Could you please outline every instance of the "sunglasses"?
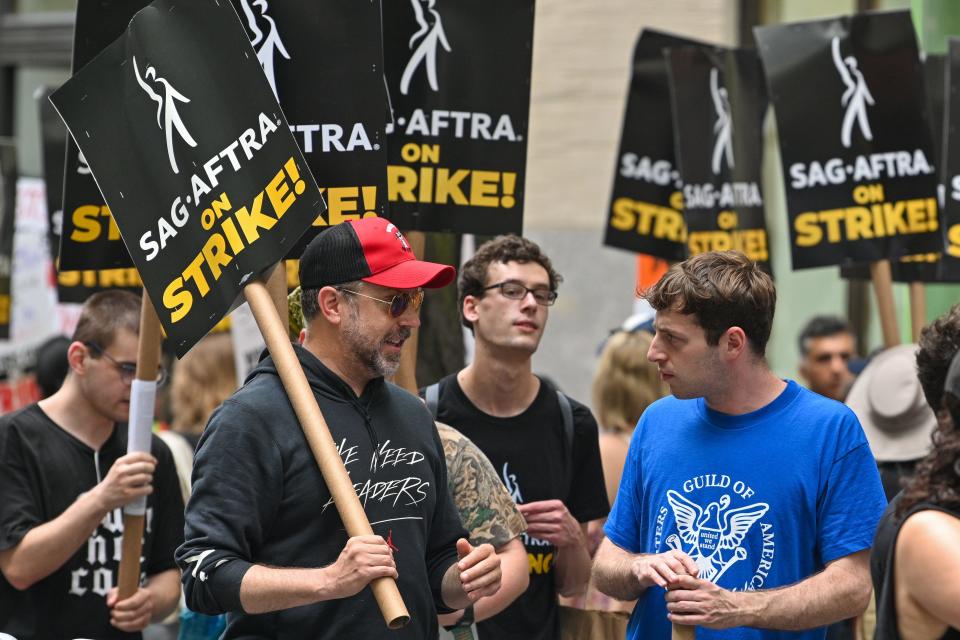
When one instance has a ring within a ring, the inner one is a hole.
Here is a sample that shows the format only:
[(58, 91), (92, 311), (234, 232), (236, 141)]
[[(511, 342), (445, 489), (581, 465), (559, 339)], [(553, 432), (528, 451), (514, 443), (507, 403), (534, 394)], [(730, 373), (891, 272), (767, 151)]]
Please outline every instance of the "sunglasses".
[[(120, 375), (121, 379), (124, 384), (130, 384), (135, 379), (137, 366), (135, 362), (120, 362), (111, 356), (97, 343), (88, 341), (83, 343), (86, 347), (98, 355), (104, 358), (113, 365)], [(162, 385), (166, 381), (167, 373), (163, 367), (158, 367), (158, 371), (156, 381), (158, 385)]]
[(388, 305), (391, 317), (397, 318), (403, 315), (407, 309), (412, 307), (413, 312), (417, 312), (422, 304), (424, 297), (424, 293), (422, 289), (417, 289), (414, 293), (406, 292), (395, 295), (390, 300), (386, 300), (367, 295), (350, 289), (337, 287), (337, 290), (373, 300)]

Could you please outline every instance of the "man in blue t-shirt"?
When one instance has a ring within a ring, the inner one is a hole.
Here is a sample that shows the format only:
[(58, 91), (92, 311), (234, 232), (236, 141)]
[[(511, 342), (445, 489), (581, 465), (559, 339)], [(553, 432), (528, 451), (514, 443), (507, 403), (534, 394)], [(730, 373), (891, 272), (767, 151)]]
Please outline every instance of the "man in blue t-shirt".
[(634, 432), (616, 501), (605, 527), (606, 537), (595, 558), (593, 576), (599, 589), (619, 599), (639, 598), (628, 628), (628, 638), (669, 638), (672, 623), (698, 626), (697, 638), (824, 638), (824, 625), (861, 614), (870, 596), (868, 554), (875, 528), (886, 503), (874, 461), (855, 415), (843, 405), (774, 376), (763, 358), (774, 315), (776, 293), (772, 280), (741, 253), (730, 251), (700, 254), (674, 266), (645, 296), (656, 311), (656, 335), (648, 353), (674, 394), (647, 409)]

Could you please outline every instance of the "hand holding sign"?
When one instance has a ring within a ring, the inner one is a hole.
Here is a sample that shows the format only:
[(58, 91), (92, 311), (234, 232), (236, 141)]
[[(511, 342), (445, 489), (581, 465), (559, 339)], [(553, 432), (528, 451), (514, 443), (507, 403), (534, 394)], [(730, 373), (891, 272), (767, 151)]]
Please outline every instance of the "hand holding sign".
[[(324, 208), (322, 198), (231, 5), (215, 0), (158, 0), (134, 17), (126, 33), (51, 97), (80, 146), (114, 215), (126, 244), (178, 355), (182, 355), (228, 311), (245, 291), (344, 524), (352, 536), (372, 533), (348, 476), (267, 291), (256, 277), (280, 261)], [(384, 577), (373, 587), (389, 626), (401, 626), (409, 618), (394, 582)], [(146, 214), (160, 209), (157, 218)]]

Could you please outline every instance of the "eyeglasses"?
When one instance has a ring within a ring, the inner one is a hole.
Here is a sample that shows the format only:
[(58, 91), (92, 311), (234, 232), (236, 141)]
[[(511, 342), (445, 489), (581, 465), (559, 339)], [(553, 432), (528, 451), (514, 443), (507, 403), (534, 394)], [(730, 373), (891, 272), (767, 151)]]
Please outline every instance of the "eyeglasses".
[[(136, 363), (130, 362), (120, 362), (111, 356), (100, 346), (96, 343), (92, 342), (84, 342), (83, 344), (98, 355), (103, 357), (113, 365), (120, 375), (121, 379), (124, 384), (130, 384), (136, 378)], [(166, 381), (167, 373), (163, 367), (158, 367), (158, 371), (156, 381), (158, 385), (162, 385)]]
[(389, 300), (384, 300), (355, 291), (350, 289), (337, 287), (337, 290), (373, 300), (385, 304), (389, 305), (389, 313), (393, 318), (397, 318), (404, 314), (407, 309), (411, 307), (414, 312), (417, 312), (422, 304), (424, 297), (424, 293), (422, 289), (417, 289), (414, 293), (405, 292), (395, 295)]
[(533, 294), (536, 303), (543, 306), (552, 306), (556, 300), (558, 295), (556, 292), (544, 287), (539, 287), (534, 289), (528, 288), (519, 282), (510, 280), (488, 286), (483, 289), (485, 291), (496, 288), (499, 288), (502, 295), (508, 299), (521, 300), (529, 293)]

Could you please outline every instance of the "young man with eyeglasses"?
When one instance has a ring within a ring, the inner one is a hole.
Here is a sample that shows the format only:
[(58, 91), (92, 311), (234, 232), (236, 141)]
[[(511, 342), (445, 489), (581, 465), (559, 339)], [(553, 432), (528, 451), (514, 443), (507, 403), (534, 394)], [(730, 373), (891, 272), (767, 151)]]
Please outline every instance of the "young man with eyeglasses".
[(599, 453), (597, 423), (587, 407), (561, 394), (532, 371), (532, 356), (538, 348), (561, 277), (535, 243), (513, 235), (499, 237), (483, 245), (461, 270), (459, 292), (462, 323), (474, 333), (476, 344), (474, 362), (423, 391), (438, 420), (452, 426), (472, 440), (491, 460), (529, 525), (523, 537), (530, 566), (530, 584), (526, 592), (500, 613), (484, 621), (483, 603), (464, 613), (464, 626), (475, 616), (479, 638), (553, 639), (561, 637), (557, 594), (574, 595), (585, 590), (590, 574), (590, 550), (586, 536), (587, 522), (605, 517), (609, 510)]
[[(179, 574), (173, 554), (183, 537), (183, 504), (171, 452), (154, 436), (150, 453), (127, 454), (127, 428), (131, 386), (138, 349), (140, 298), (127, 292), (109, 291), (95, 294), (85, 303), (67, 353), (69, 372), (61, 388), (51, 396), (0, 420), (0, 632), (18, 640), (76, 638), (136, 638), (151, 621), (160, 621), (175, 608), (180, 596)], [(122, 506), (141, 496), (147, 496), (147, 512), (141, 568), (145, 580), (133, 596), (119, 601), (116, 587), (123, 532)]]
[[(303, 344), (293, 346), (375, 533), (349, 539), (269, 356), (250, 373), (244, 386), (215, 412), (201, 437), (195, 461), (193, 491), (186, 517), (186, 541), (178, 551), (189, 608), (207, 614), (230, 612), (224, 638), (436, 638), (438, 612), (457, 610), (499, 589), (501, 563), (490, 544), (470, 545), (448, 490), (444, 453), (429, 413), (417, 398), (384, 380), (396, 371), (403, 343), (418, 325), (422, 289), (446, 286), (456, 275), (452, 267), (416, 260), (407, 242), (394, 226), (380, 217), (342, 223), (323, 232), (306, 247), (299, 266), (305, 327)], [(394, 577), (412, 618), (406, 628), (388, 630), (367, 584), (379, 577)]]

